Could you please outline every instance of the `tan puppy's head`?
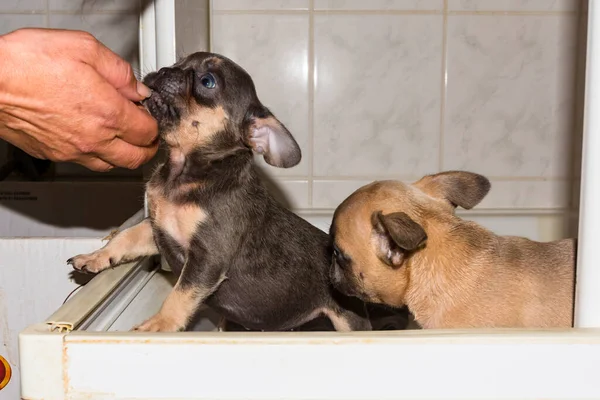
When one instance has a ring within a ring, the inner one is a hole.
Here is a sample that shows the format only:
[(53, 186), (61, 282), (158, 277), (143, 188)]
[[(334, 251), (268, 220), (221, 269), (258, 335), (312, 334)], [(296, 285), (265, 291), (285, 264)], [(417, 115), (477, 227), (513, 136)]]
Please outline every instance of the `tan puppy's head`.
[(331, 279), (334, 286), (343, 293), (374, 303), (383, 303), (400, 307), (405, 304), (405, 294), (409, 283), (409, 269), (413, 258), (432, 241), (441, 236), (437, 232), (444, 227), (452, 226), (453, 221), (459, 218), (454, 215), (457, 205), (469, 210), (476, 205), (487, 195), (491, 186), (488, 179), (478, 174), (461, 171), (450, 171), (426, 176), (411, 185), (396, 181), (377, 181), (358, 189), (335, 210), (330, 232), (334, 249), (331, 270)]

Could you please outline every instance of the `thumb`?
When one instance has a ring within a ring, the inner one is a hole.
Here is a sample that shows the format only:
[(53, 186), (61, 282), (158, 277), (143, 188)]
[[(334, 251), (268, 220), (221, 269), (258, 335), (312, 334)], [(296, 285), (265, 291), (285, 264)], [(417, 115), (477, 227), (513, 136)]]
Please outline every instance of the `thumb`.
[(109, 83), (122, 95), (126, 98), (132, 101), (139, 101), (150, 96), (151, 90), (141, 82), (137, 81), (132, 68), (130, 64), (100, 42), (98, 42), (97, 55), (87, 62)]

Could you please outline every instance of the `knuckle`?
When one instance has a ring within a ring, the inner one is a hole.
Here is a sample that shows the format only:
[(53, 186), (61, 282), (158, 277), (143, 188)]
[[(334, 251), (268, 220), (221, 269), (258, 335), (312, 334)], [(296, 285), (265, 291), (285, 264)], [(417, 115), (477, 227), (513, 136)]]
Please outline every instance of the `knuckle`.
[(54, 161), (57, 162), (69, 162), (74, 160), (74, 157), (70, 154), (63, 151), (55, 150), (50, 153), (49, 158)]
[(103, 164), (105, 165), (98, 166), (96, 169), (96, 171), (101, 172), (107, 172), (113, 169), (114, 168), (113, 166), (108, 164)]
[[(113, 105), (114, 106), (108, 106), (98, 111), (99, 113), (100, 123), (99, 125), (103, 128), (107, 130), (113, 131), (120, 131), (124, 125), (123, 116), (123, 110)], [(116, 136), (116, 132), (110, 136), (112, 138)]]
[(75, 31), (74, 34), (79, 47), (83, 52), (88, 54), (88, 57), (92, 56), (92, 57), (97, 55), (99, 44), (98, 40), (90, 33), (83, 31)]
[(120, 58), (118, 58), (117, 65), (117, 67), (121, 69), (123, 74), (124, 74), (123, 78), (124, 82), (131, 82), (135, 79), (134, 72), (132, 67), (129, 63), (124, 60)]
[(94, 48), (98, 46), (98, 40), (90, 33), (85, 31), (79, 30), (74, 32), (77, 36), (80, 42), (89, 47)]
[(96, 144), (87, 140), (84, 138), (78, 138), (74, 141), (74, 145), (78, 152), (82, 154), (89, 154), (93, 153), (96, 149)]

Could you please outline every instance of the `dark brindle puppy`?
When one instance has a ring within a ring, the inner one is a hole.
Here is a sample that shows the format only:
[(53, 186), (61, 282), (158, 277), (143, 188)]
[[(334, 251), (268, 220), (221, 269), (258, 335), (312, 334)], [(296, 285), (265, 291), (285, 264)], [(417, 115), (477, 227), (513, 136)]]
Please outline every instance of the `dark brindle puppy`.
[(364, 314), (364, 303), (346, 305), (347, 297), (342, 302), (332, 290), (328, 278), (330, 255), (328, 235), (286, 209), (271, 197), (259, 179), (253, 163), (253, 151), (263, 155), (266, 162), (275, 167), (285, 168), (295, 166), (301, 159), (300, 149), (291, 134), (258, 99), (252, 79), (243, 69), (230, 60), (219, 55), (201, 52), (193, 54), (172, 66), (148, 75), (144, 81), (154, 92), (144, 105), (159, 123), (160, 136), (168, 150), (168, 161), (157, 170), (148, 184), (147, 191), (150, 217), (139, 224), (117, 234), (102, 248), (90, 254), (77, 256), (69, 260), (75, 269), (95, 273), (137, 258), (161, 253), (179, 278), (174, 288), (157, 314), (135, 329), (143, 331), (176, 331), (184, 329), (201, 303), (207, 304), (228, 319), (252, 330), (285, 330), (295, 328), (319, 316), (326, 316), (337, 330), (371, 330), (371, 324)]

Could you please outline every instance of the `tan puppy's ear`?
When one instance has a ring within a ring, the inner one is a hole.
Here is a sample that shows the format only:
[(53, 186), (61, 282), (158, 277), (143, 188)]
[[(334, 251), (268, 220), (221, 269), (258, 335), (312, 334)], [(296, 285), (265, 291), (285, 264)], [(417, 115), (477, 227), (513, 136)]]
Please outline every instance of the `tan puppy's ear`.
[(464, 171), (448, 171), (426, 176), (412, 184), (430, 196), (448, 201), (454, 207), (460, 206), (465, 209), (470, 209), (477, 205), (487, 194), (491, 187), (490, 181), (485, 177), (481, 175)]
[(404, 261), (406, 254), (420, 247), (427, 239), (427, 235), (421, 226), (415, 222), (406, 214), (402, 212), (398, 212), (385, 215), (380, 211), (374, 211), (371, 218), (374, 231), (375, 242), (379, 258), (388, 265), (395, 268), (401, 266)]

